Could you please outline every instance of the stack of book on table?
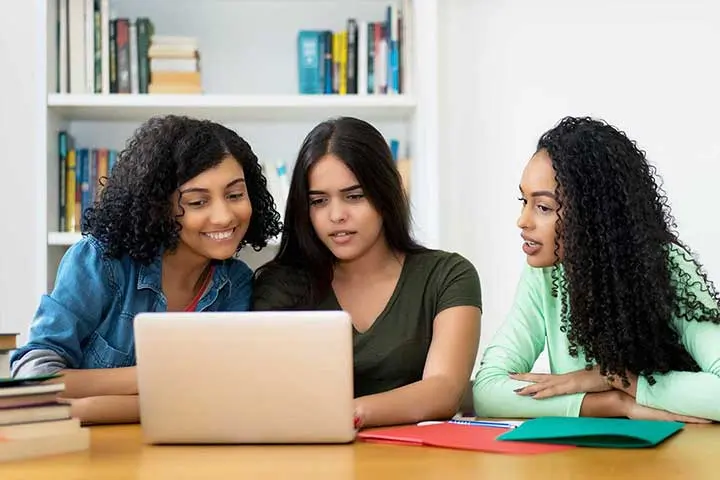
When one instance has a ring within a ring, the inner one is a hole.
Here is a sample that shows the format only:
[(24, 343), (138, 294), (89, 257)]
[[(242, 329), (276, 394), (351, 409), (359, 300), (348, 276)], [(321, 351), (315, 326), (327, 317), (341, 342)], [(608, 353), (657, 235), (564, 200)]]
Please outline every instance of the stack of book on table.
[(21, 379), (0, 378), (0, 461), (15, 460), (87, 450), (90, 444), (89, 428), (82, 427), (77, 418), (72, 418), (69, 405), (58, 401), (58, 397), (64, 390), (64, 383), (46, 383), (58, 376), (46, 376)]

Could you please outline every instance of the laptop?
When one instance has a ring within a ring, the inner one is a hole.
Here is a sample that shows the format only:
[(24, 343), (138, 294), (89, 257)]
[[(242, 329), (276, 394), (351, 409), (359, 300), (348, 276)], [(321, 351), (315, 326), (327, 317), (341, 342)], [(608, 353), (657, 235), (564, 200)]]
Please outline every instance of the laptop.
[(355, 439), (354, 412), (352, 324), (348, 313), (340, 311), (315, 311), (311, 312), (183, 312), (143, 313), (136, 315), (134, 325), (141, 424), (144, 441), (151, 444), (262, 444), (349, 443)]

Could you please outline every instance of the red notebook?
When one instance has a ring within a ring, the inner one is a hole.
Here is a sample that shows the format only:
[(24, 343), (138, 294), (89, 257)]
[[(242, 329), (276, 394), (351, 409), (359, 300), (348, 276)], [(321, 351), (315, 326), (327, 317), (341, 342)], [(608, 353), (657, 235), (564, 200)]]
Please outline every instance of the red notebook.
[(565, 445), (556, 445), (526, 442), (497, 440), (498, 436), (510, 430), (505, 428), (490, 427), (462, 424), (441, 423), (419, 426), (414, 425), (384, 428), (362, 431), (358, 435), (359, 439), (366, 442), (398, 444), (403, 445), (429, 446), (456, 449), (500, 453), (529, 454), (548, 453), (562, 451), (576, 447)]

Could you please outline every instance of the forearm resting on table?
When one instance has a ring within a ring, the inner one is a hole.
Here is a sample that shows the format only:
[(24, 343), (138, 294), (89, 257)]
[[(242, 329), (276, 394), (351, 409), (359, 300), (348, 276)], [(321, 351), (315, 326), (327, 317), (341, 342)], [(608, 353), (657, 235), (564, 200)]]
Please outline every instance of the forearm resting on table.
[(139, 422), (139, 397), (136, 395), (110, 395), (106, 396), (98, 396), (79, 398), (71, 400), (71, 415), (77, 418), (84, 424), (108, 424), (135, 423)]
[(589, 393), (584, 396), (580, 412), (580, 416), (585, 417), (623, 417), (627, 416), (627, 400), (632, 400), (627, 394), (617, 390), (608, 390), (610, 391), (595, 393)]
[(467, 383), (460, 385), (446, 377), (439, 376), (428, 378), (390, 391), (356, 398), (356, 407), (362, 419), (362, 427), (414, 423), (421, 421), (433, 419), (449, 419), (457, 413)]
[(121, 368), (97, 369), (65, 369), (59, 372), (62, 376), (54, 381), (65, 383), (65, 391), (60, 395), (66, 398), (79, 398), (110, 395), (134, 395), (138, 394), (136, 371), (135, 367), (125, 367)]

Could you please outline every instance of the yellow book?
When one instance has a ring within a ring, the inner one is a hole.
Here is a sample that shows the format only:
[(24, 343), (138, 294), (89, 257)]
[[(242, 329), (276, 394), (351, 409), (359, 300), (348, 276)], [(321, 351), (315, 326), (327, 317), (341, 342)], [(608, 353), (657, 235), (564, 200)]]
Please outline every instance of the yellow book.
[(67, 232), (73, 232), (79, 229), (79, 221), (78, 223), (79, 212), (76, 213), (76, 202), (77, 198), (76, 191), (76, 151), (73, 149), (67, 151), (66, 166), (66, 196), (65, 207), (66, 229)]
[(340, 51), (339, 78), (339, 94), (343, 95), (347, 94), (347, 61), (348, 57), (347, 38), (347, 31), (340, 31), (339, 34)]

